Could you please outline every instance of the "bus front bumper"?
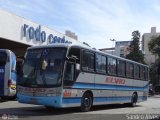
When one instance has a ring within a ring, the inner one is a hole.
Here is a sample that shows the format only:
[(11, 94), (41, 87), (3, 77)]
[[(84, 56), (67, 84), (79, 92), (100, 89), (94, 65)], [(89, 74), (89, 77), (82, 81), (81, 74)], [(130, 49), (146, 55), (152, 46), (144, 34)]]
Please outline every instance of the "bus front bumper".
[(62, 100), (61, 96), (30, 96), (21, 94), (17, 94), (17, 98), (18, 102), (23, 103), (30, 104), (41, 105), (48, 106), (57, 107), (58, 108), (62, 106)]

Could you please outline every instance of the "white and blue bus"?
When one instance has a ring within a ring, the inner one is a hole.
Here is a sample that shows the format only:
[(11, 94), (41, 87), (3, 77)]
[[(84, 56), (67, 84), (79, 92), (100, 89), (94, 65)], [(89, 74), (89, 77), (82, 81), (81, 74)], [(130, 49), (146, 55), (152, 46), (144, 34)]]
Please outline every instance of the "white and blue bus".
[(16, 93), (16, 81), (17, 77), (16, 70), (16, 58), (15, 54), (11, 51), (7, 49), (0, 49), (0, 97), (3, 99), (15, 97)]
[(93, 105), (99, 105), (121, 103), (127, 103), (132, 106), (135, 106), (137, 102), (143, 101), (147, 100), (148, 88), (148, 66), (129, 60), (102, 52), (91, 48), (83, 44), (79, 45), (73, 44), (56, 44), (52, 45), (32, 47), (27, 50), (25, 57), (25, 61), (23, 67), (23, 73), (21, 77), (18, 85), (18, 89), (17, 96), (20, 103), (34, 104), (43, 105), (47, 107), (55, 107), (59, 108), (70, 107), (81, 107), (81, 111), (89, 111)]

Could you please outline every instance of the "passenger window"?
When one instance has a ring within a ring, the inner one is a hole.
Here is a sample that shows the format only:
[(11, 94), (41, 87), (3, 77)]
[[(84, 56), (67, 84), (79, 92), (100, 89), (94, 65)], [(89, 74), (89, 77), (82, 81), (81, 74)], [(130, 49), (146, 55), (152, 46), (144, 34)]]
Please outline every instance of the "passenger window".
[(140, 69), (140, 77), (143, 81), (145, 77), (145, 70), (143, 66), (141, 66)]
[(127, 63), (126, 66), (126, 76), (130, 78), (133, 78), (134, 73), (133, 64), (131, 63)]
[(114, 58), (108, 57), (108, 65), (107, 63), (108, 74), (115, 75), (116, 75), (116, 66), (117, 68), (116, 63), (116, 59)]
[(135, 65), (134, 73), (134, 77), (135, 79), (139, 79), (140, 77), (140, 66), (139, 65)]
[(75, 56), (76, 58), (76, 63), (80, 64), (80, 49), (78, 48), (71, 48), (69, 52), (68, 57), (72, 57)]
[(146, 66), (145, 71), (145, 80), (148, 81), (148, 68)]
[(123, 76), (124, 78), (125, 74), (125, 61), (120, 60), (119, 59), (117, 63), (118, 67), (118, 71), (117, 69), (118, 73), (118, 76)]
[(97, 53), (96, 58), (96, 72), (102, 73), (106, 73), (106, 57), (101, 55), (98, 55)]
[(75, 64), (73, 63), (68, 62), (66, 66), (66, 68), (64, 78), (64, 85), (69, 86), (73, 84), (75, 79)]
[(83, 51), (82, 58), (82, 70), (87, 71), (94, 72), (94, 53), (87, 51)]

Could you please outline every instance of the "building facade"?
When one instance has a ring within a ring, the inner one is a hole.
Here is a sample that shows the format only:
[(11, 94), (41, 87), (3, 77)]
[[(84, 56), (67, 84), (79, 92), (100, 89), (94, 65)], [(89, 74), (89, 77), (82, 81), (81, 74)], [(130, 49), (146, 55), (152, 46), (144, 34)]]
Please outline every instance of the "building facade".
[(160, 33), (158, 32), (156, 32), (156, 27), (151, 27), (151, 32), (149, 33), (144, 33), (142, 36), (142, 50), (144, 53), (145, 62), (149, 65), (155, 62), (155, 60), (159, 57), (155, 55), (153, 55), (149, 50), (148, 45), (149, 41), (153, 38), (151, 37), (156, 37), (160, 35)]
[(16, 55), (17, 56), (23, 56), (27, 48), (31, 46), (47, 45), (51, 44), (62, 43), (69, 43), (78, 42), (78, 41), (74, 39), (56, 31), (47, 27), (31, 21), (24, 18), (11, 13), (4, 10), (0, 9), (0, 49), (9, 49), (13, 51)]
[(131, 41), (116, 41), (115, 46), (115, 55), (118, 56), (125, 58), (128, 53), (129, 55), (130, 50), (129, 52), (129, 47), (131, 43)]
[(115, 43), (115, 47), (113, 48), (108, 48), (98, 49), (101, 51), (111, 54), (121, 57), (125, 58), (128, 53), (129, 55), (129, 47), (131, 43), (131, 41), (116, 41)]
[(69, 30), (66, 30), (65, 33), (65, 35), (72, 38), (76, 40), (78, 40), (78, 36), (73, 32)]
[(100, 51), (114, 55), (115, 55), (115, 48), (103, 48), (98, 50), (100, 50)]

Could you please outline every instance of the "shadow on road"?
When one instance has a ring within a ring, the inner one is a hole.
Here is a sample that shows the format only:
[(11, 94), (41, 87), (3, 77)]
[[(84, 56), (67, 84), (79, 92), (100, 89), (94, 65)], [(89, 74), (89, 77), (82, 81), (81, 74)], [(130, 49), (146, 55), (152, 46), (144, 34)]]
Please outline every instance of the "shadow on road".
[[(95, 106), (91, 109), (94, 111), (105, 110), (117, 109), (124, 108), (128, 108), (130, 107), (126, 104), (110, 104), (108, 105), (103, 105)], [(140, 105), (136, 105), (135, 107), (140, 107)]]
[[(80, 109), (79, 107), (75, 108), (66, 108), (60, 109), (52, 108), (48, 108), (41, 106), (37, 106), (35, 107), (25, 107), (9, 108), (4, 108), (0, 109), (0, 115), (6, 114), (9, 115), (15, 115), (19, 117), (20, 118), (25, 118), (35, 116), (54, 116), (52, 115), (56, 116), (60, 115), (62, 116), (68, 114), (77, 113), (81, 113)], [(92, 111), (106, 110), (117, 109), (121, 108), (125, 108), (128, 107), (123, 104), (113, 104), (111, 105), (95, 106), (92, 108)], [(135, 107), (139, 107), (138, 105)]]

